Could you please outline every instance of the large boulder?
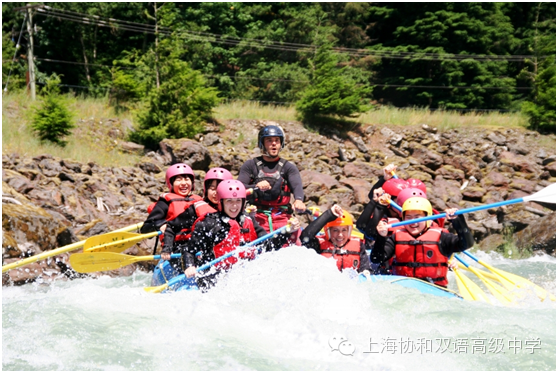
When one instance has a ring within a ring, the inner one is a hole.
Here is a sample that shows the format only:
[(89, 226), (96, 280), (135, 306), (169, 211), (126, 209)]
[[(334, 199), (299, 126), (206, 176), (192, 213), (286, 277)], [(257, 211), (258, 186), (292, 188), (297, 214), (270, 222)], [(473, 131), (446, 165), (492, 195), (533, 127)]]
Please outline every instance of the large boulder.
[(355, 203), (366, 205), (369, 201), (368, 195), (372, 186), (372, 184), (365, 180), (353, 178), (347, 179), (342, 179), (338, 182), (352, 189), (354, 193), (354, 199)]
[(211, 158), (208, 149), (198, 142), (193, 140), (185, 139), (165, 139), (159, 143), (161, 151), (167, 160), (167, 164), (184, 163), (188, 164), (194, 169), (208, 170), (211, 163)]
[(516, 247), (521, 250), (543, 251), (550, 255), (556, 255), (556, 212), (553, 212), (548, 215), (537, 218), (529, 226), (513, 235)]
[(500, 155), (500, 162), (504, 165), (510, 166), (516, 171), (527, 173), (533, 173), (537, 172), (536, 164), (532, 161), (527, 158), (527, 157), (507, 151), (503, 151)]

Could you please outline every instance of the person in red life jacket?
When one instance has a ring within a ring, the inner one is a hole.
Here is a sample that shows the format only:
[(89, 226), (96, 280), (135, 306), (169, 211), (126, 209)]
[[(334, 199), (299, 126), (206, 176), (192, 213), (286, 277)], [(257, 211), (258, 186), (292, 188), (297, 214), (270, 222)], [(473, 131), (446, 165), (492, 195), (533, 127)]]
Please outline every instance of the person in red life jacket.
[[(387, 223), (382, 221), (377, 226), (378, 237), (370, 256), (371, 263), (381, 263), (393, 257), (393, 274), (398, 275), (418, 278), (445, 287), (447, 283), (448, 258), (454, 253), (464, 251), (473, 246), (474, 240), (463, 215), (454, 215), (457, 209), (450, 208), (445, 211), (448, 219), (457, 233), (457, 235), (450, 233), (444, 229), (432, 226), (431, 221), (416, 223), (400, 227), (388, 238), (388, 230)], [(420, 197), (411, 197), (402, 205), (402, 212), (403, 220), (410, 220), (432, 215), (432, 206), (427, 199)]]
[[(258, 146), (262, 152), (262, 156), (246, 161), (240, 168), (238, 180), (242, 182), (246, 188), (254, 189), (254, 193), (250, 197), (249, 202), (257, 207), (255, 217), (256, 221), (269, 232), (286, 225), (291, 217), (294, 210), (300, 213), (306, 211), (302, 181), (299, 171), (294, 164), (280, 157), (279, 153), (285, 147), (285, 137), (281, 127), (273, 125), (268, 125), (260, 130), (258, 136)], [(291, 193), (294, 197), (294, 202), (291, 207)], [(297, 238), (293, 236), (294, 241)]]
[(197, 201), (192, 205), (188, 207), (174, 219), (168, 222), (164, 235), (162, 255), (164, 261), (171, 253), (181, 251), (177, 246), (182, 245), (189, 239), (192, 227), (196, 220), (202, 217), (208, 213), (212, 213), (217, 211), (218, 200), (216, 191), (219, 184), (225, 180), (232, 180), (233, 176), (228, 170), (221, 168), (212, 168), (205, 175), (203, 186), (203, 201)]
[[(406, 189), (402, 190), (399, 194), (396, 199), (396, 204), (399, 206), (403, 206), (404, 202), (408, 199), (412, 197), (420, 197), (427, 198), (426, 186), (418, 179), (407, 179), (408, 185), (414, 185)], [(433, 221), (433, 225), (444, 228), (445, 218), (440, 218)], [(437, 210), (433, 208), (432, 210), (434, 215), (440, 214)]]
[[(244, 245), (268, 233), (259, 224), (244, 213), (244, 209), (246, 201), (246, 190), (243, 184), (237, 180), (224, 180), (217, 186), (218, 212), (208, 214), (196, 221), (190, 240), (182, 248), (182, 257), (184, 272), (187, 277), (194, 277), (197, 273), (196, 268)], [(217, 274), (230, 269), (238, 260), (234, 255), (213, 266), (216, 270), (210, 269), (199, 275), (196, 280), (199, 288), (205, 291), (215, 284)], [(286, 242), (293, 231), (299, 230), (300, 226), (298, 219), (292, 218), (287, 232), (278, 234), (261, 244), (265, 251), (277, 250)], [(250, 259), (254, 257), (254, 248), (241, 253), (237, 256), (244, 259)], [(201, 255), (195, 254), (201, 251)]]
[[(169, 189), (169, 193), (163, 193), (155, 204), (149, 207), (150, 212), (140, 231), (144, 234), (158, 230), (164, 231), (163, 242), (163, 248), (161, 254), (161, 259), (165, 260), (169, 260), (172, 253), (178, 250), (176, 246), (179, 242), (187, 239), (187, 236), (195, 220), (206, 213), (215, 211), (199, 196), (191, 193), (194, 182), (194, 174), (190, 166), (180, 163), (169, 167), (166, 172), (166, 184)], [(180, 215), (180, 220), (173, 227), (173, 232), (169, 230), (169, 223), (177, 219)], [(176, 265), (180, 262), (176, 260), (171, 264)], [(179, 222), (180, 229), (176, 228)]]
[[(353, 225), (353, 221), (349, 214), (338, 205), (334, 205), (333, 207), (325, 212), (307, 226), (302, 232), (300, 238), (302, 245), (308, 248), (315, 250), (318, 254), (336, 259), (338, 269), (341, 270), (348, 268), (352, 268), (357, 271), (366, 275), (370, 274), (371, 266), (364, 243), (361, 239), (351, 236)], [(317, 236), (318, 232), (323, 228), (325, 232), (325, 236)]]

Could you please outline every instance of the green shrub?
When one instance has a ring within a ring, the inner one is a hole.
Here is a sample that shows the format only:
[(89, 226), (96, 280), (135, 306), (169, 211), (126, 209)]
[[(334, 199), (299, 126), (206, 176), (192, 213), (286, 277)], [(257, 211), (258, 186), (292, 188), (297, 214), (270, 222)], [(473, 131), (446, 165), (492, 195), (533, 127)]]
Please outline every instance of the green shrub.
[(367, 98), (372, 90), (357, 73), (350, 66), (338, 67), (340, 60), (339, 55), (332, 52), (330, 45), (325, 44), (319, 47), (315, 57), (312, 62), (313, 70), (311, 82), (302, 94), (301, 98), (296, 104), (296, 109), (303, 119), (309, 119), (318, 116), (325, 116), (353, 117), (361, 113), (366, 112), (370, 107), (366, 104)]
[(58, 85), (61, 81), (58, 76), (54, 75), (48, 81), (42, 91), (44, 98), (41, 105), (34, 111), (32, 122), (32, 127), (42, 141), (48, 141), (63, 147), (68, 143), (63, 138), (70, 135), (72, 130), (75, 126), (73, 123), (73, 115), (69, 110), (63, 97), (59, 94)]
[(538, 93), (533, 101), (525, 101), (522, 105), (522, 112), (526, 114), (529, 118), (530, 127), (536, 130), (553, 133), (556, 129), (556, 66), (555, 62), (549, 66), (538, 74), (536, 87)]
[(203, 131), (205, 122), (211, 115), (213, 109), (219, 102), (216, 89), (211, 87), (205, 87), (205, 81), (202, 74), (190, 68), (186, 62), (174, 58), (174, 60), (167, 60), (165, 66), (161, 68), (163, 78), (159, 89), (152, 89), (138, 113), (138, 119), (139, 127), (137, 131), (131, 133), (130, 139), (153, 149), (157, 147), (159, 142), (165, 138), (181, 138), (186, 137), (191, 138)]

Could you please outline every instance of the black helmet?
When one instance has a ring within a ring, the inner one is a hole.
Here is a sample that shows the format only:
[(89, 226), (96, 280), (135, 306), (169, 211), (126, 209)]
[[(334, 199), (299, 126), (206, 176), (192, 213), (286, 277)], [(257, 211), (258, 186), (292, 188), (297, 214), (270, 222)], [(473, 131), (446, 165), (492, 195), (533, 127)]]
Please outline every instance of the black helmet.
[(284, 147), (284, 135), (283, 131), (279, 126), (273, 125), (268, 125), (260, 130), (258, 134), (258, 146), (262, 151), (264, 150), (263, 139), (263, 138), (268, 137), (279, 137), (281, 142), (281, 149), (285, 148)]

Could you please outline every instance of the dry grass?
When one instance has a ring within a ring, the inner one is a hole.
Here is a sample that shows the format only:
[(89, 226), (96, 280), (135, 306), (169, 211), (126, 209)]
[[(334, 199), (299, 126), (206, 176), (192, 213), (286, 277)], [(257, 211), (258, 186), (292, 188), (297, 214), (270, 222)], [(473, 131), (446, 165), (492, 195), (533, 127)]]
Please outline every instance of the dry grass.
[(520, 113), (501, 113), (493, 112), (485, 114), (481, 114), (473, 112), (464, 114), (454, 111), (432, 111), (425, 109), (416, 108), (410, 109), (399, 109), (385, 106), (363, 114), (355, 120), (360, 123), (395, 125), (419, 125), (424, 123), (442, 130), (458, 128), (475, 127), (492, 128), (496, 127), (519, 128), (526, 128), (528, 124), (528, 118)]
[(103, 119), (118, 117), (112, 108), (108, 106), (106, 99), (79, 99), (68, 97), (69, 108), (75, 115), (76, 126), (68, 140), (67, 146), (63, 148), (47, 142), (43, 143), (35, 135), (30, 127), (33, 109), (40, 101), (33, 103), (25, 93), (16, 93), (3, 96), (2, 101), (2, 153), (17, 153), (23, 157), (30, 157), (42, 154), (49, 154), (56, 157), (75, 160), (84, 163), (92, 161), (102, 166), (128, 166), (136, 164), (140, 160), (138, 156), (122, 153), (116, 147), (115, 140), (106, 135), (112, 126)]
[[(93, 161), (102, 166), (125, 166), (137, 164), (139, 157), (120, 152), (115, 145), (115, 140), (108, 136), (111, 125), (104, 120), (108, 118), (131, 119), (132, 113), (117, 114), (105, 98), (80, 98), (68, 97), (70, 109), (74, 112), (77, 125), (69, 139), (68, 145), (64, 148), (40, 142), (29, 127), (34, 105), (25, 93), (16, 93), (3, 96), (2, 103), (2, 152), (18, 153), (22, 156), (35, 156), (41, 154), (50, 154), (57, 157), (84, 162)], [(457, 128), (474, 130), (475, 127), (490, 128), (526, 128), (528, 119), (520, 113), (502, 114), (498, 113), (482, 114), (475, 113), (461, 114), (457, 112), (434, 112), (424, 109), (402, 109), (382, 107), (377, 110), (366, 113), (355, 119), (356, 123), (399, 126), (427, 124), (440, 130)], [(284, 106), (262, 105), (256, 102), (236, 101), (221, 105), (214, 110), (214, 117), (219, 120), (242, 119), (254, 119), (288, 121), (296, 121), (296, 109), (292, 106)]]
[(258, 119), (267, 120), (290, 121), (296, 121), (296, 111), (294, 106), (263, 105), (256, 102), (244, 101), (234, 101), (229, 103), (223, 104), (216, 108), (214, 112), (215, 117), (220, 120), (241, 119)]

